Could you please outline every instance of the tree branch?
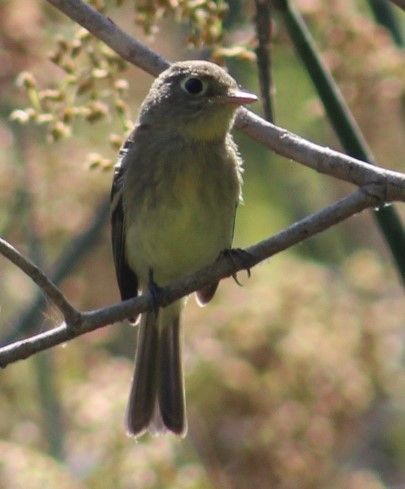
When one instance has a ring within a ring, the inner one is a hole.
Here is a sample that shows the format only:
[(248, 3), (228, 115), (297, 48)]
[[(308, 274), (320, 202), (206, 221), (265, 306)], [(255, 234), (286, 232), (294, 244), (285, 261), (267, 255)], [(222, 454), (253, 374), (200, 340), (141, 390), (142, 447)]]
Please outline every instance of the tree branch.
[(401, 9), (405, 11), (405, 0), (390, 0), (390, 1)]
[(12, 246), (4, 240), (0, 238), (0, 253), (7, 258), (19, 268), (35, 282), (62, 313), (66, 322), (73, 325), (80, 320), (80, 314), (66, 299), (58, 287), (48, 279), (46, 275), (35, 265), (28, 259), (23, 256)]
[(170, 65), (169, 61), (164, 58), (137, 39), (131, 36), (115, 24), (113, 20), (99, 12), (93, 7), (80, 0), (46, 0), (52, 5), (91, 33), (106, 44), (125, 60), (137, 66), (151, 75), (156, 76)]
[(272, 26), (271, 9), (271, 0), (255, 0), (255, 13), (254, 20), (256, 32), (257, 44), (255, 51), (257, 62), (259, 82), (261, 95), (261, 99), (265, 119), (270, 122), (275, 122), (274, 107), (272, 101), (272, 93), (274, 93), (273, 81), (271, 73), (272, 58), (271, 47)]
[(269, 123), (246, 109), (241, 108), (235, 125), (253, 139), (280, 155), (293, 160), (319, 172), (359, 186), (375, 183), (386, 183), (387, 201), (399, 200), (404, 202), (404, 192), (405, 174), (385, 169), (362, 161), (326, 147), (320, 146), (282, 128)]
[[(385, 186), (380, 184), (374, 184), (358, 189), (346, 197), (320, 211), (305, 218), (273, 236), (246, 249), (246, 255), (239, 263), (224, 256), (213, 264), (192, 275), (163, 288), (157, 299), (158, 305), (162, 307), (215, 281), (231, 276), (236, 272), (247, 267), (252, 267), (262, 261), (294, 245), (319, 233), (361, 211), (370, 207), (382, 206), (385, 202)], [(79, 313), (74, 324), (63, 324), (51, 330), (0, 348), (0, 367), (4, 368), (9, 364), (29, 357), (37, 353), (107, 325), (144, 312), (154, 306), (154, 300), (149, 293), (140, 297), (104, 308), (88, 312)], [(24, 259), (15, 261), (16, 264), (24, 263)]]
[[(92, 217), (86, 224), (82, 232), (77, 235), (70, 238), (69, 242), (61, 252), (57, 260), (51, 267), (52, 271), (49, 278), (57, 287), (72, 271), (83, 258), (96, 244), (100, 242), (100, 235), (107, 222), (110, 211), (110, 199), (106, 196), (105, 200), (96, 208)], [(46, 299), (40, 289), (37, 294), (30, 305), (28, 305), (11, 326), (1, 332), (0, 343), (7, 344), (17, 340), (23, 332), (27, 335), (33, 333), (41, 316), (41, 312), (46, 305)]]

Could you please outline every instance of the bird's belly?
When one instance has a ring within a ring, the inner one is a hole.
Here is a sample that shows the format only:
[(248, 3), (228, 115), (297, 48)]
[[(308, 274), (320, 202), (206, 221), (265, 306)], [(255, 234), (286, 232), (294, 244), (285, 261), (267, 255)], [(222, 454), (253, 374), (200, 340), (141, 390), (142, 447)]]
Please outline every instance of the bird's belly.
[(173, 199), (162, 197), (160, 203), (153, 206), (145, 206), (127, 230), (129, 246), (127, 250), (129, 263), (137, 273), (141, 287), (145, 287), (148, 281), (150, 270), (153, 270), (153, 280), (159, 285), (163, 286), (179, 278), (186, 276), (211, 263), (217, 258), (220, 252), (231, 246), (235, 206), (235, 200), (232, 196), (232, 202), (224, 202), (219, 197), (211, 196), (210, 202), (195, 196), (186, 195), (183, 191), (182, 198)]

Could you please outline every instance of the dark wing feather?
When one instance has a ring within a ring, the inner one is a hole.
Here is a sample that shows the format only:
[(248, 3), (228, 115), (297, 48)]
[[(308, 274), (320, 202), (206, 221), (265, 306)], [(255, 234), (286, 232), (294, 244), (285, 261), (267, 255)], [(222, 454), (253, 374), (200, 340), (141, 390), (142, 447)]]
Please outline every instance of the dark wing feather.
[(121, 149), (118, 162), (115, 168), (111, 193), (111, 213), (112, 235), (112, 246), (117, 280), (121, 295), (122, 300), (126, 300), (137, 296), (138, 292), (138, 282), (137, 277), (133, 270), (129, 267), (126, 257), (125, 236), (125, 220), (122, 193), (124, 179), (125, 169), (124, 159), (128, 151), (133, 146), (133, 141), (129, 138)]

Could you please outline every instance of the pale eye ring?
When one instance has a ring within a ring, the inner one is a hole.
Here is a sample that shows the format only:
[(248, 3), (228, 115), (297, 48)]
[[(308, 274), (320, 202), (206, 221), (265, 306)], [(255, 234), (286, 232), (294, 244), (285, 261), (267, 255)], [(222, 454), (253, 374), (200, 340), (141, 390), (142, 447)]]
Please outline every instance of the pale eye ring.
[(188, 94), (197, 97), (202, 95), (206, 92), (207, 88), (207, 82), (195, 76), (189, 76), (181, 82), (181, 86), (184, 91)]

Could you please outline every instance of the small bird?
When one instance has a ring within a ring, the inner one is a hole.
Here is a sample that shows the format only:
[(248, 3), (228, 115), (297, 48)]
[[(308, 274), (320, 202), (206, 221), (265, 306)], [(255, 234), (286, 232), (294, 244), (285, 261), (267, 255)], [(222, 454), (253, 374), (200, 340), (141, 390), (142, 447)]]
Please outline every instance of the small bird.
[[(112, 224), (112, 243), (116, 274), (122, 300), (133, 298), (141, 291), (156, 294), (159, 288), (188, 275), (212, 263), (223, 253), (231, 249), (236, 209), (241, 198), (242, 162), (230, 132), (238, 109), (241, 105), (258, 101), (256, 96), (239, 88), (235, 80), (217, 65), (204, 61), (175, 62), (155, 80), (141, 107), (135, 127), (120, 151), (114, 173), (111, 196)], [(185, 437), (187, 424), (181, 354), (180, 314), (185, 302), (183, 298), (166, 307), (149, 311), (141, 315), (138, 334), (135, 369), (126, 417), (128, 435), (139, 436), (147, 431), (155, 435), (171, 432)], [(196, 292), (198, 302), (203, 305), (211, 300), (218, 286), (217, 281)]]

